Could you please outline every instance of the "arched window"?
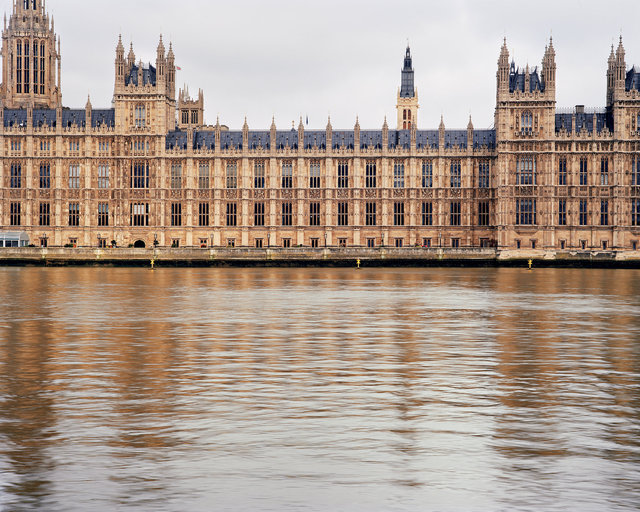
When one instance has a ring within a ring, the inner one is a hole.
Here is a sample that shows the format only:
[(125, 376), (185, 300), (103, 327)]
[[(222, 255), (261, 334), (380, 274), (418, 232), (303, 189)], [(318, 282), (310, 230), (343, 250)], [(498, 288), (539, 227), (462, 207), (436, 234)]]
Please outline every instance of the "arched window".
[(527, 111), (522, 114), (521, 119), (521, 132), (524, 134), (531, 134), (532, 132), (532, 116), (531, 112)]
[(408, 110), (407, 112), (407, 116), (408, 120), (411, 120), (412, 118), (411, 114), (411, 110)]
[(142, 128), (146, 126), (146, 109), (144, 105), (137, 105), (135, 108), (135, 127), (138, 128)]
[(640, 133), (640, 111), (637, 115), (636, 124), (636, 131), (639, 131)]

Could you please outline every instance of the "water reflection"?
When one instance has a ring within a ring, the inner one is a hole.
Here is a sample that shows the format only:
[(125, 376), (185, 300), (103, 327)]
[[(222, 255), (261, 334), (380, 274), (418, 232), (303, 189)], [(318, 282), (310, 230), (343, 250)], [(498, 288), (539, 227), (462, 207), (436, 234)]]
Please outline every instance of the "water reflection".
[(0, 286), (6, 298), (0, 304), (0, 508), (55, 510), (210, 510), (213, 504), (224, 510), (468, 510), (469, 503), (482, 510), (635, 510), (640, 496), (640, 272), (627, 270), (413, 269), (159, 269), (0, 269)]

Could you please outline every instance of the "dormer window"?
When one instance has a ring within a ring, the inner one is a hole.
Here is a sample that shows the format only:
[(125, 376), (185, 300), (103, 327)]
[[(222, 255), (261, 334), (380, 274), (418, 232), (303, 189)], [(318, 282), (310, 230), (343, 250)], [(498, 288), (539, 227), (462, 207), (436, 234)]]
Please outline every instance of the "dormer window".
[(135, 108), (135, 128), (144, 128), (146, 125), (146, 109), (144, 105), (137, 105)]

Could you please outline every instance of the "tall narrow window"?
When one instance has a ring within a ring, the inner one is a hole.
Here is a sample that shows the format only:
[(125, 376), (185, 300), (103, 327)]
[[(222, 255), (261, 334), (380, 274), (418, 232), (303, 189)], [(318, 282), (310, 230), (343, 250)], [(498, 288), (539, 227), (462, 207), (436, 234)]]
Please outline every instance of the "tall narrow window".
[(582, 187), (588, 184), (588, 161), (586, 157), (584, 157), (580, 159), (579, 175), (579, 183)]
[(450, 184), (451, 188), (461, 188), (461, 162), (458, 160), (453, 160), (450, 165)]
[(29, 42), (25, 40), (23, 48), (24, 52), (24, 58), (23, 62), (24, 66), (24, 73), (23, 86), (25, 94), (30, 94), (30, 78), (31, 74), (30, 69), (30, 47)]
[(234, 161), (229, 161), (226, 166), (226, 189), (236, 189), (238, 185), (238, 176), (237, 163)]
[(433, 188), (433, 162), (430, 160), (424, 160), (422, 163), (422, 188)]
[(405, 206), (403, 202), (394, 202), (394, 226), (405, 226)]
[(521, 115), (521, 132), (526, 135), (530, 135), (532, 132), (533, 121), (533, 117), (531, 112), (527, 111)]
[(254, 203), (254, 226), (259, 227), (265, 226), (265, 203), (261, 202), (257, 202), (259, 203)]
[(146, 109), (144, 105), (137, 105), (135, 108), (135, 127), (138, 128), (144, 128), (146, 124)]
[(565, 158), (561, 158), (558, 162), (558, 185), (562, 186), (567, 185), (567, 159)]
[(36, 40), (33, 45), (33, 56), (32, 54), (33, 62), (33, 92), (37, 95), (39, 91), (38, 84), (38, 75), (39, 61), (38, 54), (39, 46)]
[(292, 226), (292, 202), (285, 202), (281, 204), (282, 220), (282, 226)]
[(400, 162), (394, 162), (394, 188), (405, 188), (405, 167), (404, 163)]
[(586, 200), (580, 200), (579, 211), (579, 225), (584, 226), (588, 225), (588, 204)]
[(601, 200), (601, 220), (600, 225), (603, 226), (608, 226), (609, 224), (609, 201), (607, 200)]
[(478, 169), (478, 182), (479, 188), (490, 188), (490, 163), (487, 161), (480, 161)]
[(173, 163), (171, 167), (171, 189), (182, 189), (182, 165), (179, 163)]
[(319, 161), (312, 161), (310, 164), (310, 185), (309, 183), (310, 188), (315, 189), (321, 188), (321, 165)]
[(338, 164), (338, 175), (337, 188), (349, 188), (349, 167), (347, 161), (340, 161)]
[(309, 224), (311, 226), (321, 226), (321, 216), (320, 209), (321, 207), (320, 202), (311, 202), (309, 205), (309, 215), (310, 219)]
[(10, 202), (10, 226), (21, 226), (21, 203), (17, 202)]
[(377, 226), (377, 204), (374, 202), (367, 202), (365, 208), (365, 220), (366, 226)]
[(422, 226), (433, 226), (433, 204), (430, 202), (423, 202), (421, 210), (422, 210)]
[(289, 189), (293, 188), (293, 165), (291, 161), (287, 160), (282, 162), (282, 181), (281, 185), (283, 189)]
[(80, 166), (77, 164), (72, 164), (69, 168), (69, 189), (80, 189)]
[(44, 202), (39, 204), (39, 226), (50, 226), (50, 203)]
[(631, 222), (632, 226), (640, 226), (640, 199), (632, 199), (631, 210)]
[(368, 160), (366, 163), (365, 172), (365, 188), (377, 188), (377, 168), (376, 161), (372, 160)]
[(22, 80), (23, 76), (22, 72), (23, 68), (22, 64), (23, 60), (22, 55), (22, 41), (18, 40), (16, 44), (16, 92), (21, 95), (22, 91)]
[(17, 163), (13, 163), (15, 164), (11, 164), (10, 175), (10, 188), (16, 189), (22, 187), (22, 179), (21, 164)]
[(45, 47), (44, 43), (41, 43), (40, 48), (40, 93), (41, 95), (45, 94)]
[(565, 199), (561, 199), (558, 203), (558, 225), (561, 226), (566, 226), (567, 224), (567, 214), (566, 201)]
[(604, 157), (601, 160), (601, 169), (600, 176), (601, 174), (600, 185), (605, 186), (609, 185), (609, 162), (608, 158)]
[(105, 227), (109, 226), (109, 204), (101, 201), (98, 205), (98, 227)]
[(478, 203), (478, 225), (484, 227), (490, 225), (490, 203), (487, 201), (482, 201)]
[[(145, 227), (149, 225), (149, 203), (134, 203), (130, 204), (130, 208), (131, 226), (138, 227)], [(174, 206), (172, 203), (172, 222), (173, 220)]]
[(182, 226), (182, 207), (181, 203), (171, 203), (171, 227), (178, 227)]
[(149, 164), (145, 162), (135, 162), (132, 166), (131, 184), (131, 188), (136, 189), (145, 189), (149, 188)]
[(69, 226), (74, 227), (78, 227), (80, 220), (80, 207), (79, 203), (69, 203), (69, 216), (68, 220)]
[(347, 202), (340, 202), (337, 204), (338, 208), (338, 226), (349, 226), (349, 210)]
[(265, 187), (266, 176), (265, 175), (265, 160), (258, 160), (254, 162), (254, 189), (264, 189)]
[(109, 165), (105, 163), (99, 165), (98, 170), (98, 189), (109, 189), (109, 181), (110, 177), (109, 176), (110, 172), (109, 169)]
[(198, 203), (198, 225), (201, 227), (208, 227), (210, 224), (210, 207), (209, 203), (205, 202)]
[(201, 190), (206, 190), (210, 188), (210, 167), (208, 162), (200, 162), (198, 168), (198, 188)]
[(517, 199), (516, 202), (516, 225), (535, 225), (537, 222), (536, 199)]
[(461, 226), (461, 202), (450, 202), (450, 226)]
[(640, 186), (640, 157), (634, 157), (632, 161), (632, 186)]
[(536, 185), (537, 179), (536, 158), (533, 156), (526, 156), (518, 158), (517, 169), (517, 185)]
[(226, 226), (233, 227), (237, 226), (237, 203), (227, 203), (226, 208)]

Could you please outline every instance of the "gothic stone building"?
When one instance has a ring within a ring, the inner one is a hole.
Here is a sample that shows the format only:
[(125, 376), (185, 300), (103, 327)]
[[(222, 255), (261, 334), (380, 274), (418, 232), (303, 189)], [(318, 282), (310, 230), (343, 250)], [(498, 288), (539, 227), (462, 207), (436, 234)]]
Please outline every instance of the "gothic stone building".
[(25, 232), (35, 245), (127, 246), (266, 247), (382, 246), (477, 247), (566, 250), (636, 250), (640, 235), (640, 70), (627, 68), (622, 40), (608, 60), (606, 108), (558, 111), (555, 100), (556, 80), (555, 49), (550, 41), (539, 69), (518, 69), (509, 59), (506, 41), (498, 60), (495, 129), (475, 130), (471, 122), (465, 130), (447, 130), (443, 121), (437, 130), (418, 130), (418, 100), (411, 55), (407, 48), (397, 100), (397, 126), (392, 130), (385, 121), (381, 129), (334, 130), (330, 121), (324, 130), (290, 129), (251, 130), (246, 122), (240, 131), (203, 124), (204, 95), (193, 100), (185, 89), (176, 96), (174, 52), (160, 41), (154, 65), (137, 61), (132, 47), (127, 56), (121, 40), (116, 45), (113, 108), (95, 110), (89, 101), (82, 110), (62, 107), (60, 42), (41, 0), (17, 0), (2, 36), (2, 76), (0, 118), (0, 231)]

